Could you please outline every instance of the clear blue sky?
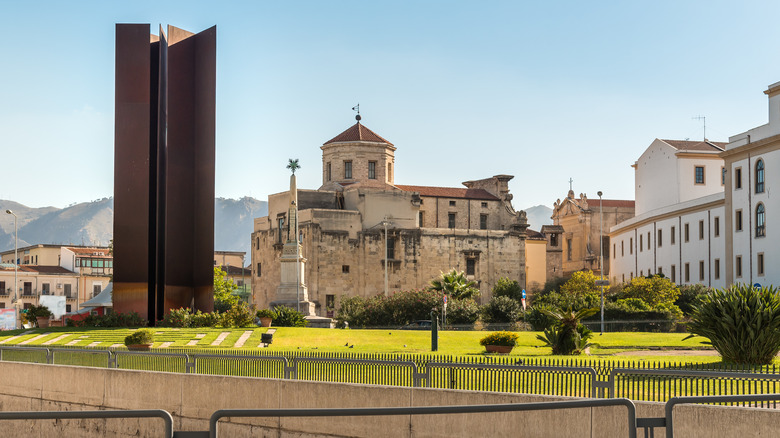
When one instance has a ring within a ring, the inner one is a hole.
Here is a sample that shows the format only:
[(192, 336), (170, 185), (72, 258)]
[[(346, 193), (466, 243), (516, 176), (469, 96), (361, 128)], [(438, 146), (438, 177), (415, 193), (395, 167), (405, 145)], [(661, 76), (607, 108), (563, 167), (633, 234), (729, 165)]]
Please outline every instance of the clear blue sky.
[(0, 197), (35, 207), (68, 205), (113, 195), (113, 125), (114, 35), (116, 22), (170, 24), (195, 32), (217, 25), (217, 197), (265, 197), (288, 188), (287, 158), (300, 158), (299, 185), (315, 189), (321, 184), (321, 144), (355, 123), (351, 107), (360, 102), (364, 124), (396, 145), (396, 183), (458, 187), (463, 181), (501, 174), (516, 175), (510, 184), (516, 208), (551, 204), (566, 194), (571, 176), (575, 192), (594, 196), (601, 189), (605, 198), (633, 199), (633, 163), (654, 138), (701, 139), (703, 124), (692, 116), (706, 115), (708, 139), (719, 141), (767, 121), (765, 86), (780, 80), (778, 2), (663, 1), (635, 2), (278, 1), (224, 2), (206, 1), (0, 1), (0, 60)]

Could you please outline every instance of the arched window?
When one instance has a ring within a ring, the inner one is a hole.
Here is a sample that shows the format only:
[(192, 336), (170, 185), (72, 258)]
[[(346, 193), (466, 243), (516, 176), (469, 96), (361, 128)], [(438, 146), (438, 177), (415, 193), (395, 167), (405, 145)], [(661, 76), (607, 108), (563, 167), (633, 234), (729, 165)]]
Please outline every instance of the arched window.
[(755, 193), (764, 193), (764, 164), (763, 160), (759, 159), (756, 164), (755, 171), (756, 171), (755, 186)]
[(759, 203), (756, 208), (756, 234), (755, 232), (756, 237), (765, 237), (765, 209), (763, 203)]

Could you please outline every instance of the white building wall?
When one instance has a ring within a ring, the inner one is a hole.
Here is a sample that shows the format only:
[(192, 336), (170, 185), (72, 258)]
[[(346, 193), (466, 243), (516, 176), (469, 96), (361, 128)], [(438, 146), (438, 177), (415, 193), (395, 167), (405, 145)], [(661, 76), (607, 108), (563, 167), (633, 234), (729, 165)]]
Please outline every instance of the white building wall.
[[(679, 195), (675, 154), (676, 150), (661, 140), (656, 138), (635, 163), (635, 212), (637, 216), (664, 206), (679, 202), (678, 195)], [(664, 178), (659, 178), (659, 175), (664, 175)]]
[[(677, 160), (678, 202), (683, 202), (691, 200), (716, 193), (723, 192), (722, 176), (723, 160), (713, 153), (711, 156), (700, 156), (690, 157), (683, 154)], [(695, 167), (699, 166), (704, 167), (704, 184), (695, 184)]]
[[(752, 215), (749, 206), (749, 200), (751, 196), (751, 166), (747, 159), (735, 161), (730, 167), (732, 174), (732, 205), (731, 218), (732, 228), (730, 231), (733, 237), (732, 252), (731, 256), (733, 279), (734, 283), (744, 283), (749, 282), (750, 278), (749, 266), (751, 257), (750, 256), (751, 237), (750, 232)], [(737, 173), (737, 169), (741, 169), (741, 188), (736, 188), (736, 183), (734, 179)], [(736, 259), (741, 256), (742, 264), (742, 273), (738, 276)], [(742, 219), (742, 230), (738, 229), (737, 224), (737, 215), (741, 212)]]
[[(725, 212), (722, 194), (716, 194), (656, 210), (637, 217), (613, 227), (610, 232), (610, 239), (616, 243), (611, 278), (613, 283), (627, 282), (633, 277), (662, 273), (678, 284), (702, 284), (712, 287), (723, 287), (725, 283)], [(714, 218), (718, 218), (719, 232), (715, 236)], [(703, 236), (701, 239), (699, 230), (700, 222), (703, 228)], [(717, 258), (720, 271), (714, 273)], [(688, 239), (685, 238), (685, 227), (688, 223)], [(689, 268), (687, 280), (685, 273), (686, 263)], [(633, 253), (629, 248), (633, 239)]]

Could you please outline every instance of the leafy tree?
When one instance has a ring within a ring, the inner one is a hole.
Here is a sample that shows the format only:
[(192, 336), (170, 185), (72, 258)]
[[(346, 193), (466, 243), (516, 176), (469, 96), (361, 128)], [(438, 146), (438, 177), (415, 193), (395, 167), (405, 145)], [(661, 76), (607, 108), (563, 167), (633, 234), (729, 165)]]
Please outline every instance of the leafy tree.
[(224, 312), (238, 305), (240, 298), (232, 292), (238, 290), (238, 287), (231, 279), (227, 278), (227, 274), (219, 267), (214, 267), (214, 291), (215, 309)]
[(696, 284), (692, 285), (678, 286), (680, 293), (674, 305), (677, 305), (684, 315), (689, 316), (693, 313), (695, 304), (696, 306), (704, 296), (711, 291), (711, 289), (701, 284)]
[(780, 351), (780, 292), (773, 287), (756, 288), (751, 285), (732, 285), (729, 289), (720, 289), (704, 296), (698, 304), (694, 305), (694, 312), (691, 320), (688, 324), (688, 330), (691, 334), (686, 339), (696, 336), (701, 336), (709, 339), (709, 343), (717, 350), (725, 362), (744, 364), (770, 364)]
[(657, 275), (650, 277), (634, 277), (622, 290), (622, 298), (636, 298), (640, 299), (646, 303), (652, 308), (662, 305), (673, 305), (679, 296), (680, 292), (676, 285), (669, 279)]
[(600, 287), (595, 286), (595, 283), (599, 278), (590, 271), (576, 271), (569, 280), (560, 287), (560, 293), (563, 295), (567, 295), (573, 297), (585, 297), (600, 296)]
[(475, 298), (479, 296), (480, 292), (477, 286), (476, 282), (467, 279), (464, 272), (453, 269), (452, 270), (439, 276), (431, 281), (430, 289), (436, 291), (449, 295), (452, 299), (460, 299)]
[(492, 292), (494, 297), (505, 296), (515, 300), (518, 302), (521, 302), (523, 289), (516, 280), (511, 280), (505, 277), (500, 277), (492, 290)]
[(488, 304), (484, 306), (482, 313), (483, 321), (487, 323), (515, 323), (520, 319), (521, 313), (521, 305), (512, 298), (504, 296), (499, 296), (497, 297), (493, 297)]

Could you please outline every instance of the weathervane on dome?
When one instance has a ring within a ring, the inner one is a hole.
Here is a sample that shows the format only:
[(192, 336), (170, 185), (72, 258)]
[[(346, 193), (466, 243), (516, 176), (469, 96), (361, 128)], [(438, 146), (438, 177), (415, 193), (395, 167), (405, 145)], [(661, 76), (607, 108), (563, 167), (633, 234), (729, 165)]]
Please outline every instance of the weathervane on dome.
[(352, 107), (352, 110), (357, 112), (357, 114), (355, 117), (355, 118), (359, 123), (361, 119), (360, 112), (360, 108), (359, 102), (356, 106)]

